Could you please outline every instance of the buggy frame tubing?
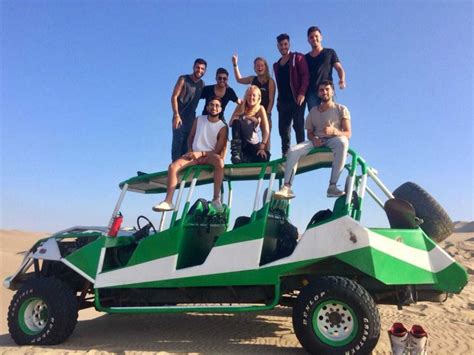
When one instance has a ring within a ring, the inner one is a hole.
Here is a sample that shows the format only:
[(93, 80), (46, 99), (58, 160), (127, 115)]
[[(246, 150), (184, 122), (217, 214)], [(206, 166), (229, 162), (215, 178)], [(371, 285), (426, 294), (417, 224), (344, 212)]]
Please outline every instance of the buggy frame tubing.
[(386, 196), (390, 199), (394, 198), (393, 194), (387, 188), (376, 175), (372, 168), (368, 168), (367, 171), (368, 175), (372, 178), (378, 187), (384, 192)]
[(156, 306), (134, 307), (103, 307), (100, 303), (98, 292), (98, 288), (94, 290), (95, 305), (97, 310), (109, 313), (172, 313), (195, 312), (201, 312), (205, 313), (212, 312), (220, 312), (224, 313), (233, 312), (246, 312), (272, 309), (278, 305), (281, 296), (280, 283), (274, 284), (275, 290), (275, 294), (271, 303), (267, 305), (257, 306), (182, 306)]
[(114, 219), (118, 212), (120, 208), (126, 193), (128, 189), (129, 184), (125, 184), (122, 189), (118, 200), (114, 209), (107, 228), (107, 234), (109, 233), (113, 223)]

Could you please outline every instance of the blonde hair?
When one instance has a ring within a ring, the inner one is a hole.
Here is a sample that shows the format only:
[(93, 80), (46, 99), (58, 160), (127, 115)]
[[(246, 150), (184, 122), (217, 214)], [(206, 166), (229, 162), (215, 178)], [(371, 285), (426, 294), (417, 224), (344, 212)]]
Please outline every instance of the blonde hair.
[(265, 82), (268, 82), (271, 78), (269, 67), (267, 61), (262, 57), (258, 57), (254, 59), (254, 69), (255, 71), (255, 66), (257, 61), (261, 61), (264, 63), (265, 67), (265, 71), (263, 75), (265, 79)]
[[(243, 102), (241, 103), (236, 111), (237, 115), (244, 115), (250, 117), (251, 117), (255, 116), (260, 109), (261, 105), (260, 106), (261, 100), (261, 91), (258, 87), (254, 85), (250, 85), (247, 89), (245, 93)], [(250, 107), (247, 101), (253, 91), (257, 92), (258, 96), (258, 100), (256, 105), (252, 107)]]

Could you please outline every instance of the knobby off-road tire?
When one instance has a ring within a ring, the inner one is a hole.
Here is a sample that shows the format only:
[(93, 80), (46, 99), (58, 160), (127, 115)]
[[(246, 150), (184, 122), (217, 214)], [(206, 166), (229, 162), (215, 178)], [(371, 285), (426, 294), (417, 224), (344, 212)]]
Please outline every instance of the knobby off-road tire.
[(395, 197), (405, 200), (411, 203), (415, 209), (416, 215), (424, 221), (420, 226), (423, 230), (430, 238), (439, 243), (453, 233), (454, 229), (454, 225), (446, 211), (441, 206), (431, 195), (418, 185), (412, 182), (406, 182), (396, 189), (393, 193)]
[(375, 347), (380, 335), (380, 319), (378, 311), (372, 298), (365, 289), (356, 283), (346, 278), (330, 276), (316, 279), (302, 290), (293, 309), (293, 325), (296, 336), (305, 350), (312, 354), (369, 354)]
[(61, 343), (69, 337), (73, 331), (76, 325), (78, 316), (78, 308), (75, 295), (71, 289), (60, 280), (53, 278), (33, 278), (24, 284), (17, 292), (14, 296), (10, 304), (8, 312), (8, 323), (9, 331), (16, 344), (21, 345), (53, 345)]

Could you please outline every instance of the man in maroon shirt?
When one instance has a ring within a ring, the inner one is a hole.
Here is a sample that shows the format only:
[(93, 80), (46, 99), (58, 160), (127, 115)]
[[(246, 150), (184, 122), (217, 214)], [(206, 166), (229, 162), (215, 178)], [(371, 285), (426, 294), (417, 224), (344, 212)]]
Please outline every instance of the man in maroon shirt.
[(307, 64), (304, 55), (299, 53), (290, 51), (290, 39), (288, 34), (280, 34), (277, 38), (277, 47), (282, 57), (273, 65), (278, 91), (277, 107), (279, 115), (279, 132), (282, 142), (282, 155), (285, 157), (290, 146), (291, 136), (291, 127), (292, 121), (295, 132), (297, 144), (304, 141), (304, 109), (305, 95), (309, 80), (309, 74)]

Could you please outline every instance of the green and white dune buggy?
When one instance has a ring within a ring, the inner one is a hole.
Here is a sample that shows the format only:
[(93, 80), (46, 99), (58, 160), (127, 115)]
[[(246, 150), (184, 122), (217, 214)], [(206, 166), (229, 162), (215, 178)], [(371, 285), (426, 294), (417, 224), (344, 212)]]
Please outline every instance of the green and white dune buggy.
[[(296, 336), (308, 352), (320, 354), (368, 353), (376, 346), (380, 333), (380, 321), (376, 303), (403, 306), (419, 301), (440, 301), (449, 293), (459, 293), (467, 283), (467, 271), (436, 244), (452, 232), (452, 223), (442, 208), (423, 190), (413, 183), (405, 183), (392, 194), (360, 156), (350, 149), (346, 194), (335, 201), (333, 209), (316, 213), (301, 236), (289, 220), (290, 207), (288, 201), (276, 201), (271, 196), (283, 176), (284, 160), (280, 159), (266, 163), (233, 165), (225, 165), (226, 202), (224, 212), (218, 213), (205, 201), (199, 198), (192, 204), (195, 186), (212, 183), (212, 169), (208, 166), (194, 166), (181, 172), (175, 211), (163, 214), (157, 230), (145, 217), (139, 216), (136, 229), (120, 229), (117, 236), (111, 236), (126, 192), (163, 193), (166, 188), (166, 172), (140, 175), (120, 183), (121, 193), (108, 227), (73, 227), (40, 240), (29, 250), (17, 272), (4, 280), (4, 286), (16, 292), (8, 311), (9, 332), (17, 344), (59, 344), (70, 336), (77, 322), (78, 310), (91, 307), (107, 313), (236, 312), (267, 310), (280, 305), (293, 307), (293, 323)], [(232, 182), (254, 179), (257, 183), (253, 207), (248, 216), (238, 217), (232, 229), (228, 226), (232, 197)], [(370, 195), (386, 212), (391, 228), (366, 228), (359, 223), (366, 194)], [(331, 166), (332, 152), (325, 148), (317, 148), (300, 161), (297, 174)], [(369, 178), (386, 194), (387, 200), (384, 204), (368, 185)], [(171, 218), (168, 229), (164, 229), (166, 216)]]

